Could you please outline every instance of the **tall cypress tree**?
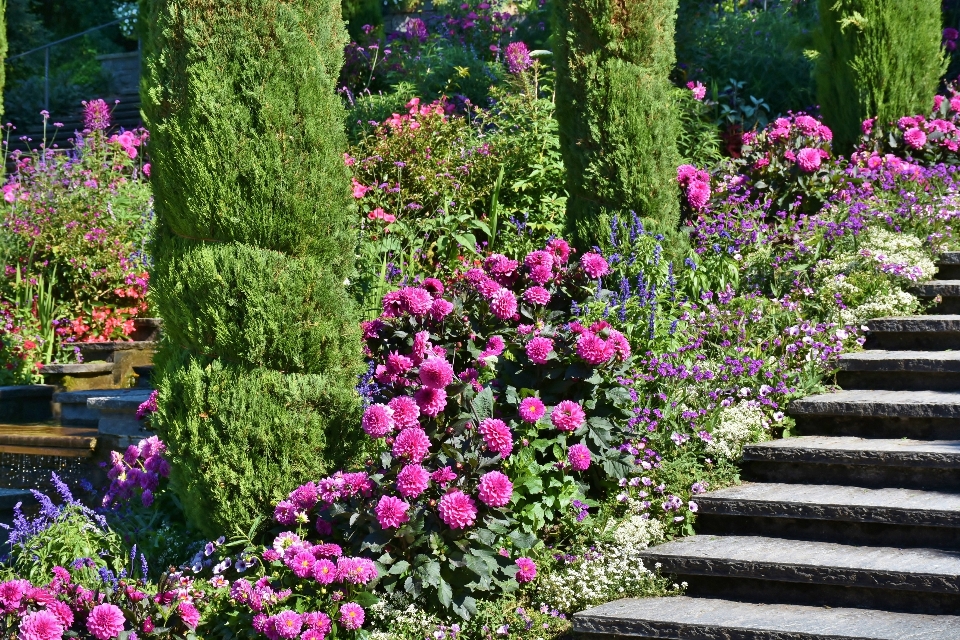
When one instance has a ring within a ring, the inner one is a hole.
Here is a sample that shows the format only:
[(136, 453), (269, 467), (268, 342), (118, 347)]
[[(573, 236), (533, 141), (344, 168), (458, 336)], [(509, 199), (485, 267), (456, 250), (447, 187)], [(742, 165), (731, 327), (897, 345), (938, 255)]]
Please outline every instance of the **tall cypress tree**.
[(5, 62), (8, 51), (7, 24), (7, 19), (6, 14), (7, 4), (7, 0), (0, 0), (0, 117), (4, 112), (4, 107), (3, 94), (5, 87)]
[(243, 529), (297, 485), (329, 472), (351, 455), (360, 439), (355, 387), (360, 357), (359, 327), (343, 283), (352, 270), (355, 240), (350, 223), (349, 177), (342, 158), (346, 145), (343, 110), (335, 89), (346, 39), (338, 0), (148, 0), (144, 10), (151, 32), (144, 85), (144, 116), (149, 128), (157, 227), (152, 246), (151, 297), (164, 322), (164, 339), (156, 358), (160, 406), (153, 423), (169, 447), (173, 469), (171, 479), (189, 518), (210, 535)]
[(947, 64), (941, 46), (941, 2), (933, 0), (819, 0), (820, 24), (816, 37), (818, 52), (816, 74), (818, 98), (824, 119), (834, 132), (834, 145), (842, 152), (850, 151), (859, 139), (862, 120), (876, 117), (883, 125), (904, 116), (928, 111), (932, 106), (933, 97)]
[(679, 200), (676, 182), (676, 169), (679, 159), (676, 142), (678, 127), (668, 76), (675, 62), (674, 35), (677, 0), (555, 0), (555, 52), (557, 71), (556, 99), (562, 152), (567, 171), (568, 206), (567, 211), (568, 232), (581, 248), (601, 243), (609, 234), (610, 219), (613, 213), (634, 210), (662, 232), (675, 229), (679, 218)]

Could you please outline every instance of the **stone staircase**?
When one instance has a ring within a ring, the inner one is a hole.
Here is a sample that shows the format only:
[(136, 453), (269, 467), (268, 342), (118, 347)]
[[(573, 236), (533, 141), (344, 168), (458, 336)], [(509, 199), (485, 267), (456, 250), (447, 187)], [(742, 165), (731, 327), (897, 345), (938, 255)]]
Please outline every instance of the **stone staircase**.
[(789, 405), (799, 436), (745, 447), (743, 462), (744, 484), (699, 496), (698, 534), (646, 550), (644, 563), (689, 584), (685, 597), (619, 600), (574, 615), (574, 632), (589, 637), (688, 640), (812, 640), (816, 639), (929, 640), (960, 639), (960, 350), (960, 311), (960, 252), (942, 255), (937, 279), (917, 286), (917, 295), (929, 299), (941, 296), (934, 315), (870, 320), (866, 352), (842, 356), (838, 378), (842, 391), (804, 398)]

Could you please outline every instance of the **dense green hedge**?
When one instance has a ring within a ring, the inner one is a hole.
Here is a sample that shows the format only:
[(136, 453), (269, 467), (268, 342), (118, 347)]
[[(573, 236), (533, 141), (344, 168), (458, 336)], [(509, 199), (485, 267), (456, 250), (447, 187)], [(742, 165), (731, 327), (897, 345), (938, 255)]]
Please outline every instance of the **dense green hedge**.
[[(210, 535), (242, 529), (295, 486), (330, 471), (355, 452), (358, 397), (354, 389), (361, 357), (358, 325), (343, 283), (353, 267), (354, 248), (341, 102), (334, 91), (346, 41), (338, 0), (149, 0), (150, 36), (143, 100), (150, 141), (158, 225), (153, 244), (152, 296), (165, 325), (165, 339), (157, 356), (160, 407), (154, 424), (171, 449), (174, 482), (189, 517)], [(326, 447), (330, 432), (335, 433), (336, 447)]]
[(941, 45), (941, 3), (937, 0), (819, 0), (820, 26), (816, 38), (818, 53), (816, 75), (818, 98), (824, 119), (833, 130), (835, 147), (842, 152), (849, 152), (859, 139), (862, 120), (876, 117), (883, 125), (907, 114), (925, 113), (930, 109), (941, 77), (947, 68)]
[(680, 211), (675, 171), (679, 161), (676, 143), (678, 124), (668, 76), (675, 63), (674, 34), (677, 0), (555, 0), (555, 49), (557, 72), (556, 101), (562, 151), (568, 174), (568, 232), (582, 248), (603, 242), (609, 234), (611, 215), (633, 209), (659, 230), (670, 231), (677, 226)]

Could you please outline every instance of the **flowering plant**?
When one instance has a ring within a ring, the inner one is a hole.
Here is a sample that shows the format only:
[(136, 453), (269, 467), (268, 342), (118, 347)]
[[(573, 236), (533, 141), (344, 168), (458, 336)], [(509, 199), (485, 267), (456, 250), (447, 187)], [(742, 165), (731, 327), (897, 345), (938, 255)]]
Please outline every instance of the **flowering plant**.
[(960, 133), (956, 124), (960, 119), (960, 95), (953, 84), (948, 85), (949, 95), (935, 95), (933, 108), (929, 113), (902, 117), (894, 123), (880, 123), (873, 119), (865, 120), (861, 126), (863, 135), (856, 155), (864, 160), (872, 154), (879, 155), (891, 153), (905, 159), (927, 165), (944, 164), (953, 165), (960, 164)]

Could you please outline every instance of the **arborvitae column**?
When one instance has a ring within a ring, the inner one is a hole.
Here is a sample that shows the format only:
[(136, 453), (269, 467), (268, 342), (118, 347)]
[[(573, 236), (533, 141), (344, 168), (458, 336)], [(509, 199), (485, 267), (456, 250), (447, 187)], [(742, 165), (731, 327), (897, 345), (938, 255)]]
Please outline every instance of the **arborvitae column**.
[(613, 213), (634, 210), (663, 232), (675, 230), (680, 212), (675, 170), (679, 161), (676, 144), (678, 126), (668, 76), (675, 62), (674, 35), (677, 0), (555, 0), (555, 52), (557, 71), (556, 101), (562, 151), (567, 171), (568, 204), (567, 209), (568, 230), (582, 248), (600, 243), (609, 235), (609, 219)]
[(353, 453), (358, 438), (356, 376), (361, 358), (358, 324), (343, 284), (352, 270), (355, 242), (350, 223), (349, 177), (344, 162), (344, 114), (335, 90), (345, 39), (339, 0), (151, 0), (144, 13), (152, 24), (143, 109), (149, 129), (157, 230), (153, 245), (152, 300), (163, 321), (164, 340), (156, 359), (160, 406), (153, 423), (171, 450), (173, 482), (189, 517), (210, 536), (242, 530), (298, 484), (330, 472)]
[(820, 27), (816, 35), (818, 52), (816, 75), (818, 96), (823, 117), (834, 133), (834, 145), (842, 152), (850, 152), (860, 135), (860, 125), (866, 118), (877, 118), (884, 125), (903, 116), (929, 112), (940, 79), (947, 67), (941, 48), (941, 2), (935, 0), (819, 0)]
[(7, 26), (7, 20), (6, 16), (7, 0), (0, 0), (0, 117), (4, 112), (4, 107), (3, 94), (5, 87), (5, 61), (8, 51)]

